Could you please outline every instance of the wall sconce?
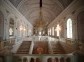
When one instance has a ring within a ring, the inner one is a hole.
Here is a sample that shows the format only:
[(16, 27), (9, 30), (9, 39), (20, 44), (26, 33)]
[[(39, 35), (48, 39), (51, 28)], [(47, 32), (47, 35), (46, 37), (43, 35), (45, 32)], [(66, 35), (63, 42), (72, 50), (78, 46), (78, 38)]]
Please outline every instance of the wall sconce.
[(25, 26), (24, 28), (21, 24), (20, 29), (20, 31), (26, 31)]
[(39, 32), (39, 35), (41, 35), (41, 32)]
[(23, 29), (22, 24), (20, 27), (20, 31), (24, 30)]
[(57, 36), (61, 36), (60, 35), (61, 28), (58, 23), (57, 26), (55, 30), (57, 32)]
[(25, 26), (23, 30), (24, 31), (26, 31)]

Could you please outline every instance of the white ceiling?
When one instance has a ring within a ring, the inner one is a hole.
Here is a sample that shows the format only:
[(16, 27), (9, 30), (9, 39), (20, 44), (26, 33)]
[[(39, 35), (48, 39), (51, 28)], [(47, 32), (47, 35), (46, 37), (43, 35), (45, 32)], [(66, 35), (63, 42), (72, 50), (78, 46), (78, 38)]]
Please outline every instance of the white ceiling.
[[(42, 20), (46, 22), (48, 24), (54, 20), (67, 6), (73, 1), (71, 0), (42, 0), (42, 16), (43, 16)], [(40, 15), (39, 14), (40, 9), (39, 6), (40, 5), (39, 2), (41, 0), (9, 0), (18, 10), (20, 12), (24, 15), (31, 24), (32, 24), (36, 23), (34, 22), (38, 20)]]

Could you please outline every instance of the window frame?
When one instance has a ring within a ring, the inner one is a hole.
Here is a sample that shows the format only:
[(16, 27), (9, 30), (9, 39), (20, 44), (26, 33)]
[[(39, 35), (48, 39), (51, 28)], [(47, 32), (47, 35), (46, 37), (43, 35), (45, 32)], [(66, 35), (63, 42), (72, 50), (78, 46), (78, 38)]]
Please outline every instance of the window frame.
[(66, 22), (66, 26), (67, 30), (66, 29), (67, 37), (67, 38), (72, 39), (73, 37), (73, 22), (71, 18), (68, 18)]

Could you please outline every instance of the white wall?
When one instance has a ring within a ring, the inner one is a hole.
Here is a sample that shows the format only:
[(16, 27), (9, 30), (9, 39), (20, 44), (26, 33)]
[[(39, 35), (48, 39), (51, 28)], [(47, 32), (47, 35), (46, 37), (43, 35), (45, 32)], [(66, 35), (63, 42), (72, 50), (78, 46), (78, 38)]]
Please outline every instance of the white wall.
[[(60, 24), (61, 28), (61, 37), (63, 38), (67, 38), (66, 35), (67, 37), (66, 26), (66, 22), (68, 18), (71, 18), (72, 20), (73, 26), (72, 24), (73, 28), (73, 38), (71, 39), (77, 39), (77, 17), (78, 11), (80, 11), (84, 9), (84, 5), (83, 0), (77, 1), (79, 0), (75, 0), (61, 13), (59, 13), (61, 14), (57, 16), (52, 22), (52, 23), (49, 24), (48, 29), (54, 27), (56, 27), (57, 24)], [(55, 34), (55, 36), (56, 36), (56, 35)]]
[[(32, 35), (32, 31), (33, 27), (27, 19), (14, 7), (9, 1), (5, 1), (1, 0), (0, 3), (1, 4), (0, 7), (0, 11), (3, 13), (4, 17), (4, 37), (3, 38), (5, 39), (9, 39), (9, 21), (11, 17), (14, 21), (14, 38), (23, 37), (27, 36), (31, 36)], [(26, 30), (24, 31), (20, 31), (20, 27), (22, 24), (23, 28), (24, 26)]]

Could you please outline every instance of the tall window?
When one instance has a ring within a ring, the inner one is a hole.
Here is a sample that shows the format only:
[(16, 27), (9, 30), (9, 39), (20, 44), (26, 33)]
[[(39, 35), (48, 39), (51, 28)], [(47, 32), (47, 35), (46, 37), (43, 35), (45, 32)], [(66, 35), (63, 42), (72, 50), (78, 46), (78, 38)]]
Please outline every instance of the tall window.
[(67, 38), (72, 38), (72, 20), (69, 18), (67, 21)]

